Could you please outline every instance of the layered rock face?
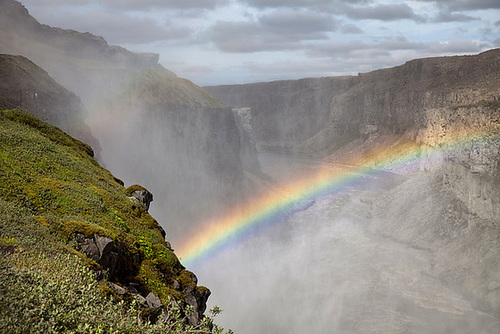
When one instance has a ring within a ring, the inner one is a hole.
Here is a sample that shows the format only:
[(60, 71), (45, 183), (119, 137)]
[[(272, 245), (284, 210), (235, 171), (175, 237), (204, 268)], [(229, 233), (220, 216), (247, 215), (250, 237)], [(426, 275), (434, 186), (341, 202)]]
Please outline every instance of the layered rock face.
[(329, 121), (330, 107), (332, 98), (342, 93), (352, 86), (353, 78), (345, 77), (335, 78), (303, 79), (295, 81), (280, 81), (265, 83), (204, 87), (208, 91), (225, 103), (237, 108), (250, 108), (252, 116), (251, 123), (254, 130), (256, 143), (266, 149), (272, 149), (282, 151), (293, 151), (293, 143), (302, 142), (314, 136), (321, 131)]
[(499, 74), (498, 61), (500, 50), (493, 50), (474, 56), (448, 57), (413, 60), (394, 68), (380, 70), (352, 77), (336, 77), (238, 85), (205, 87), (205, 89), (225, 103), (234, 107), (251, 107), (257, 144), (263, 147), (269, 147), (301, 153), (315, 153), (321, 156), (332, 152), (341, 145), (367, 134), (402, 134), (406, 131), (425, 126), (426, 118), (425, 111), (431, 109), (492, 100), (499, 95)]

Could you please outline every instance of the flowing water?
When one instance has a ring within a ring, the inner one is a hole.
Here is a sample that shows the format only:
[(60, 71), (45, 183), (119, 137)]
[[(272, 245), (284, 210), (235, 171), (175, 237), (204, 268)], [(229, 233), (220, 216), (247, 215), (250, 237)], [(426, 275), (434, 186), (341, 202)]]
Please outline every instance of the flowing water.
[[(387, 174), (351, 188), (342, 193), (317, 199), (313, 205), (232, 248), (223, 252), (197, 268), (192, 268), (197, 274), (202, 284), (211, 288), (210, 304), (220, 306), (224, 311), (218, 321), (223, 327), (232, 329), (237, 333), (496, 333), (500, 327), (498, 321), (473, 309), (469, 301), (430, 273), (434, 264), (433, 253), (370, 233), (371, 199), (384, 189), (400, 181), (396, 175)], [(261, 156), (262, 169), (281, 183), (303, 171), (311, 171), (321, 166), (323, 162), (295, 159), (284, 155), (267, 154)]]

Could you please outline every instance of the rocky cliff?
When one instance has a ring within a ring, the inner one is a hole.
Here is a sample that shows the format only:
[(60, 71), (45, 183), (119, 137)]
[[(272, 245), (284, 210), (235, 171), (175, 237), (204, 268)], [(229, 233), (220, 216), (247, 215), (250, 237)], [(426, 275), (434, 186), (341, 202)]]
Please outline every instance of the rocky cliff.
[(318, 153), (321, 157), (333, 151), (340, 144), (344, 144), (364, 135), (375, 134), (401, 134), (409, 130), (426, 126), (426, 110), (443, 107), (474, 104), (483, 101), (491, 101), (499, 95), (499, 59), (500, 50), (492, 50), (475, 56), (447, 57), (412, 60), (401, 66), (358, 75), (354, 77), (340, 77), (318, 78), (239, 85), (204, 87), (226, 104), (236, 107), (248, 107), (252, 109), (253, 122), (255, 126), (257, 143), (261, 146), (304, 153)]
[[(381, 136), (403, 136), (424, 145), (434, 148), (458, 135), (481, 133), (498, 133), (498, 110), (500, 103), (500, 48), (472, 56), (443, 57), (413, 60), (394, 68), (380, 70), (352, 77), (311, 79), (232, 86), (205, 87), (226, 103), (234, 106), (251, 108), (256, 132), (256, 140), (262, 149), (271, 148), (292, 152), (327, 157), (344, 145), (351, 142), (363, 143)], [(499, 207), (493, 180), (497, 180), (500, 157), (496, 139), (485, 139), (489, 145), (482, 144), (477, 140), (456, 156), (443, 157), (443, 166), (452, 174), (444, 174), (448, 180), (453, 179), (455, 174), (460, 174), (459, 179), (448, 182), (462, 200), (478, 214), (497, 219)]]
[(323, 130), (330, 120), (330, 107), (333, 97), (344, 92), (353, 85), (353, 78), (348, 77), (334, 78), (315, 78), (290, 81), (280, 81), (265, 83), (204, 87), (208, 91), (228, 105), (238, 108), (251, 108), (252, 124), (255, 134), (256, 143), (268, 149), (291, 151), (293, 144), (302, 142), (316, 135)]

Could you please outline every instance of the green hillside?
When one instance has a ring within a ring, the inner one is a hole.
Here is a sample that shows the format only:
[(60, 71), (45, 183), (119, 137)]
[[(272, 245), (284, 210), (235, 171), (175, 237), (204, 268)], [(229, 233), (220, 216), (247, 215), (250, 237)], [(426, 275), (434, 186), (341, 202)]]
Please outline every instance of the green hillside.
[[(196, 286), (196, 277), (184, 269), (162, 235), (162, 230), (140, 201), (133, 197), (128, 197), (133, 191), (144, 189), (136, 186), (126, 189), (119, 180), (95, 161), (90, 147), (22, 110), (2, 110), (0, 116), (0, 252), (0, 333), (42, 332), (100, 332), (104, 333), (151, 332), (175, 332), (173, 324), (183, 327), (202, 323), (204, 304), (210, 292), (207, 288)], [(151, 293), (159, 297), (163, 305), (152, 305), (143, 298)], [(186, 320), (174, 322), (175, 314)], [(194, 315), (187, 312), (191, 307), (195, 309)], [(92, 253), (92, 244), (100, 249)]]

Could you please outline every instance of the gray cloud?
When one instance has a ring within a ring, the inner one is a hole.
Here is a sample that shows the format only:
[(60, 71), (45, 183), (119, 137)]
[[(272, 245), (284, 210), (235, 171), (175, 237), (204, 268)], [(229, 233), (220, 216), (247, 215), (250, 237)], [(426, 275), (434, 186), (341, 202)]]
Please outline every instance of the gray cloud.
[(437, 16), (432, 19), (431, 21), (436, 23), (447, 22), (468, 22), (481, 19), (474, 17), (460, 13), (447, 12), (442, 10), (438, 12)]
[(231, 53), (247, 53), (263, 51), (282, 50), (288, 50), (296, 48), (296, 44), (278, 35), (266, 33), (262, 26), (256, 22), (231, 22), (219, 21), (211, 28), (207, 35), (208, 40), (212, 41), (219, 50)]
[(351, 4), (367, 4), (372, 2), (372, 0), (241, 0), (241, 2), (253, 7), (258, 8), (282, 8), (286, 7), (297, 8), (334, 8), (340, 4), (346, 3)]
[[(58, 15), (52, 19), (56, 26), (65, 27), (84, 32), (88, 31), (94, 34), (101, 35), (105, 37), (109, 43), (114, 44), (128, 43), (131, 44), (143, 44), (161, 40), (176, 39), (186, 38), (192, 32), (190, 28), (181, 26), (172, 26), (168, 24), (161, 26), (151, 19), (145, 18), (132, 18), (121, 13), (98, 10), (91, 10), (83, 15), (79, 12), (66, 12), (62, 15)], [(91, 24), (89, 24), (88, 17), (92, 18)], [(91, 26), (91, 31), (88, 30)]]
[(453, 11), (473, 10), (496, 9), (500, 9), (500, 1), (496, 0), (438, 0), (440, 1), (434, 0), (418, 0), (418, 1), (435, 3), (437, 6), (443, 8), (443, 7)]
[(317, 6), (328, 6), (333, 2), (330, 0), (243, 0), (242, 2), (250, 6), (258, 8), (272, 8), (285, 7), (289, 7), (298, 8), (296, 7), (305, 8), (313, 8)]
[(210, 29), (206, 35), (206, 39), (214, 43), (218, 49), (226, 52), (237, 53), (244, 53), (279, 50), (291, 50), (303, 48), (302, 42), (314, 40), (325, 40), (329, 37), (325, 33), (336, 30), (337, 26), (337, 21), (329, 15), (310, 11), (300, 10), (285, 10), (283, 11), (276, 11), (263, 15), (256, 21), (237, 22), (219, 21)]
[(189, 10), (197, 8), (200, 9), (213, 9), (219, 6), (227, 4), (230, 0), (188, 0), (190, 1), (182, 0), (144, 0), (140, 1), (132, 0), (107, 0), (102, 2), (105, 6), (112, 8), (130, 10), (135, 10), (142, 11), (146, 9), (152, 8), (173, 9), (184, 9)]
[(403, 4), (389, 5), (383, 4), (368, 6), (357, 6), (345, 5), (339, 8), (339, 13), (341, 13), (352, 19), (369, 19), (385, 21), (393, 21), (407, 19), (417, 21), (425, 21), (426, 18), (416, 14), (411, 7), (404, 3)]
[(346, 24), (342, 26), (341, 31), (342, 33), (347, 34), (360, 34), (364, 31), (357, 26), (353, 24)]
[[(190, 79), (207, 84), (250, 81), (310, 76), (339, 75), (346, 73), (363, 72), (400, 64), (411, 58), (480, 52), (491, 47), (499, 47), (498, 30), (500, 22), (495, 15), (500, 7), (500, 0), (416, 0), (407, 4), (402, 1), (385, 2), (374, 0), (214, 0), (147, 0), (140, 2), (133, 0), (112, 0), (100, 1), (78, 0), (23, 0), (26, 7), (39, 21), (54, 26), (102, 35), (111, 44), (118, 44), (133, 49), (160, 53), (167, 68), (184, 73)], [(420, 36), (418, 31), (408, 31), (415, 28), (414, 22), (419, 24), (432, 23), (434, 28), (444, 35), (427, 37), (428, 28)], [(474, 12), (481, 9), (491, 9), (484, 17)], [(425, 13), (414, 2), (427, 3)], [(478, 24), (472, 26), (463, 23), (473, 21)], [(443, 42), (457, 37), (464, 39)], [(480, 35), (485, 42), (476, 42)], [(248, 54), (261, 52), (255, 56)], [(247, 63), (250, 58), (254, 63)]]
[(332, 16), (315, 12), (301, 10), (297, 11), (293, 10), (283, 10), (277, 11), (262, 16), (259, 20), (263, 27), (270, 30), (288, 35), (291, 34), (308, 34), (318, 32), (332, 31), (336, 29), (337, 22)]
[(401, 50), (422, 50), (426, 48), (425, 43), (421, 42), (415, 42), (409, 41), (406, 37), (402, 36), (397, 37), (388, 39), (380, 42), (377, 46), (377, 48), (386, 50), (390, 51)]
[(488, 44), (483, 42), (479, 42), (471, 40), (457, 40), (459, 39), (445, 42), (434, 42), (428, 43), (427, 51), (438, 55), (442, 54), (459, 53), (476, 53), (480, 52), (485, 49), (492, 47)]
[[(41, 23), (49, 23), (49, 25), (84, 32), (89, 32), (96, 35), (102, 36), (111, 44), (145, 44), (157, 41), (172, 41), (180, 39), (186, 39), (192, 34), (193, 29), (185, 25), (179, 24), (175, 24), (165, 20), (163, 24), (156, 20), (150, 15), (132, 15), (125, 11), (121, 11), (95, 6), (86, 6), (87, 1), (77, 1), (66, 2), (62, 6), (60, 0), (27, 0), (23, 1), (32, 15), (34, 15)], [(57, 5), (57, 11), (53, 8)], [(29, 5), (33, 2), (33, 6)]]

